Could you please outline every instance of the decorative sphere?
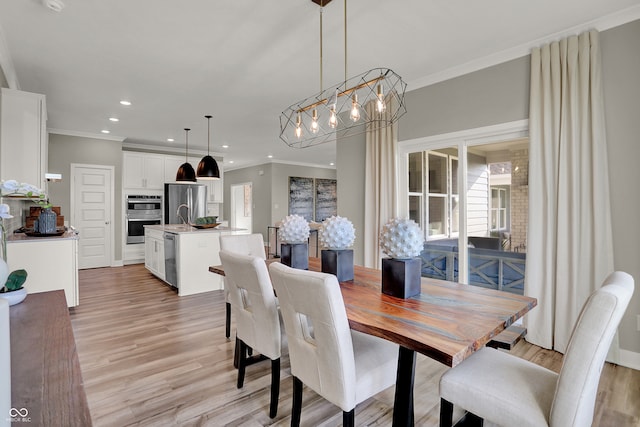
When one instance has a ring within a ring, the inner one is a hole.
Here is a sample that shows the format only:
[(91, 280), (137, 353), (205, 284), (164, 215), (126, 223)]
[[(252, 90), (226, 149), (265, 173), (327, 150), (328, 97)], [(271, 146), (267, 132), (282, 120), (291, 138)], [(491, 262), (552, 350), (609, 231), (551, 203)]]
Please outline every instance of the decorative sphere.
[(318, 232), (318, 237), (322, 246), (331, 249), (346, 249), (352, 246), (355, 240), (355, 229), (351, 221), (344, 217), (336, 216), (332, 216), (324, 220)]
[(423, 249), (424, 241), (423, 235), (421, 229), (413, 220), (407, 219), (399, 219), (395, 218), (386, 223), (382, 228), (380, 234), (380, 247), (385, 254), (392, 258), (399, 259), (406, 259), (419, 256)]
[(279, 228), (278, 235), (281, 241), (285, 243), (305, 243), (308, 241), (310, 230), (308, 222), (301, 216), (296, 214), (287, 216), (282, 220), (282, 224)]

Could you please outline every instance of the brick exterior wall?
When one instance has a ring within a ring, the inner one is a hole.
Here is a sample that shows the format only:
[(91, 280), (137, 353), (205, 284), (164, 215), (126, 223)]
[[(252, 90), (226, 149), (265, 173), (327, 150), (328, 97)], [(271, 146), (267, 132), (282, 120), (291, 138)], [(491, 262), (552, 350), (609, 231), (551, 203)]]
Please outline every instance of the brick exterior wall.
[(510, 152), (511, 162), (511, 247), (513, 251), (526, 252), (527, 238), (528, 210), (528, 172), (529, 156), (528, 149), (514, 150)]

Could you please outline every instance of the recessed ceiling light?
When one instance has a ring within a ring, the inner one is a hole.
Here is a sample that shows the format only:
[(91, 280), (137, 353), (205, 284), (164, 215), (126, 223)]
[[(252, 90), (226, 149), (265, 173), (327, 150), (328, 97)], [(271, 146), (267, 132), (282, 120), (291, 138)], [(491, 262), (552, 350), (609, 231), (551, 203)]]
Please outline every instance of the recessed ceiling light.
[(230, 160), (229, 163), (232, 164), (235, 162), (232, 160)]
[(273, 155), (268, 155), (267, 157), (271, 159), (272, 157), (273, 159)]
[(172, 138), (167, 138), (167, 141), (169, 142), (173, 142), (176, 141)]
[(130, 106), (131, 104), (131, 102), (126, 100), (122, 100), (121, 99), (120, 104), (126, 106)]
[(113, 122), (119, 122), (119, 119), (114, 117), (110, 117), (109, 120)]
[(332, 162), (331, 161), (330, 166), (334, 166), (335, 164), (336, 163)]
[(105, 134), (109, 134), (111, 132), (108, 130), (102, 130), (101, 132)]
[(229, 145), (225, 144), (221, 146), (223, 147), (221, 148), (226, 148), (224, 149), (229, 148)]

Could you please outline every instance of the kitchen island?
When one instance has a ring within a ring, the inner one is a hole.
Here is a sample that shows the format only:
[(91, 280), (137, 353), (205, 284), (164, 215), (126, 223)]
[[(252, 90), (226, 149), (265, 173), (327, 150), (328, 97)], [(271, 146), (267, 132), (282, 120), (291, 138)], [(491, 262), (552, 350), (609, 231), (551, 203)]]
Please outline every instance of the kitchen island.
[(215, 228), (200, 229), (186, 225), (151, 225), (145, 226), (145, 267), (158, 278), (177, 289), (178, 295), (182, 296), (223, 289), (223, 282), (221, 277), (209, 273), (208, 269), (210, 265), (217, 265), (221, 263), (219, 257), (220, 245), (219, 236), (226, 234), (244, 234), (249, 232), (245, 229), (237, 229), (219, 226)]

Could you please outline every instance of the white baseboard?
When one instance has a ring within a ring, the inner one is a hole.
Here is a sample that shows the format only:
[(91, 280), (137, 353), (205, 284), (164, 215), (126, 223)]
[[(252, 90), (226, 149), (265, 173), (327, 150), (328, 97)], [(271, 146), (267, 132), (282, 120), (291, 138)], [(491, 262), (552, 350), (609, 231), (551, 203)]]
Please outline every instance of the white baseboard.
[(112, 267), (122, 267), (124, 264), (122, 260), (114, 260), (112, 263)]
[(640, 353), (630, 351), (622, 349), (620, 349), (619, 354), (620, 356), (619, 365), (633, 369), (640, 370)]

